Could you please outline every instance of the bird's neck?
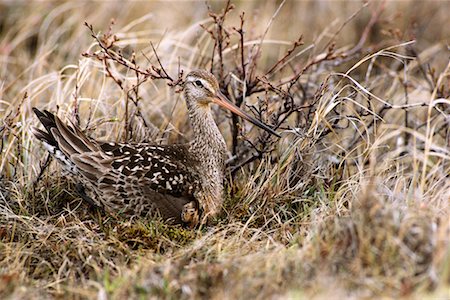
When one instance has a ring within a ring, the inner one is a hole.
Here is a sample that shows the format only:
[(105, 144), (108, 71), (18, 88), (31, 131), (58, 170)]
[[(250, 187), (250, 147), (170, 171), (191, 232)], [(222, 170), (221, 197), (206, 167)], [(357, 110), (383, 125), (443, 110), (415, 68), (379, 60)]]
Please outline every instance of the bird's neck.
[(187, 101), (189, 116), (194, 132), (194, 137), (190, 145), (190, 152), (193, 157), (198, 163), (198, 172), (201, 174), (202, 182), (201, 188), (196, 195), (199, 199), (204, 211), (210, 215), (214, 215), (220, 211), (223, 200), (223, 186), (225, 163), (227, 152), (226, 143), (215, 122), (209, 107), (199, 107), (197, 103), (190, 103)]
[(190, 150), (194, 155), (207, 159), (203, 162), (210, 167), (219, 167), (223, 168), (225, 159), (227, 153), (227, 149), (225, 141), (214, 120), (210, 107), (206, 105), (204, 106), (199, 106), (202, 104), (192, 103), (187, 102), (190, 121), (194, 131), (194, 137), (191, 143)]

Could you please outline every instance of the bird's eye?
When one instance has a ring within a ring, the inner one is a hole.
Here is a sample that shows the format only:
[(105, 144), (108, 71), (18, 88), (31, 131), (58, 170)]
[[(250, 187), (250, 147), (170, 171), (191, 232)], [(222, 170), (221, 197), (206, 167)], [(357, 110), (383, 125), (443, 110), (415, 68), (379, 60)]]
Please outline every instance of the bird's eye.
[(198, 87), (203, 87), (203, 85), (201, 81), (199, 80), (197, 80), (193, 83)]

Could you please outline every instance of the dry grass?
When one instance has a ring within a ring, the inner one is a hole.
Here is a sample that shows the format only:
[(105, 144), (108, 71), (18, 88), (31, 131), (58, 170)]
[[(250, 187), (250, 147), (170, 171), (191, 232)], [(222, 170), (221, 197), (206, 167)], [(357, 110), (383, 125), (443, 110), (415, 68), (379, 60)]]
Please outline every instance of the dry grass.
[[(450, 67), (448, 57), (448, 2), (373, 2), (366, 6), (356, 2), (288, 2), (276, 13), (279, 2), (242, 1), (228, 15), (224, 26), (235, 33), (223, 53), (228, 83), (239, 90), (239, 35), (231, 27), (239, 28), (239, 13), (245, 11), (246, 56), (261, 48), (254, 73), (260, 77), (291, 49), (301, 33), (303, 44), (287, 57), (287, 65), (268, 76), (264, 91), (249, 96), (246, 103), (269, 104), (269, 115), (283, 108), (286, 93), (301, 107), (282, 123), (283, 138), (270, 145), (259, 158), (237, 169), (230, 167), (224, 211), (213, 226), (192, 231), (164, 224), (159, 220), (117, 220), (91, 212), (74, 191), (73, 183), (64, 178), (58, 165), (52, 161), (38, 179), (46, 160), (45, 151), (29, 132), (37, 124), (30, 107), (52, 110), (77, 123), (96, 138), (123, 141), (130, 133), (125, 116), (132, 107), (126, 94), (136, 83), (136, 73), (112, 61), (107, 62), (80, 54), (101, 51), (83, 21), (107, 32), (111, 17), (117, 19), (113, 31), (125, 58), (136, 52), (136, 65), (157, 64), (149, 41), (155, 45), (164, 68), (175, 78), (180, 64), (184, 71), (199, 67), (210, 68), (213, 40), (200, 24), (213, 31), (214, 25), (203, 2), (101, 3), (0, 3), (0, 173), (0, 298), (167, 298), (279, 298), (383, 297), (448, 298), (450, 281), (449, 211), (450, 189)], [(139, 86), (139, 110), (145, 118), (133, 117), (133, 140), (151, 139), (157, 142), (184, 142), (191, 136), (182, 97), (162, 80), (148, 80)], [(235, 144), (239, 154), (252, 149), (245, 140), (235, 141), (225, 113), (216, 115), (230, 148)], [(259, 147), (267, 144), (254, 131), (244, 127), (245, 137)], [(298, 73), (298, 81), (288, 90), (289, 80)], [(214, 2), (212, 9), (219, 12), (224, 3)], [(108, 75), (108, 71), (123, 83), (122, 88)], [(284, 92), (273, 90), (274, 84)]]

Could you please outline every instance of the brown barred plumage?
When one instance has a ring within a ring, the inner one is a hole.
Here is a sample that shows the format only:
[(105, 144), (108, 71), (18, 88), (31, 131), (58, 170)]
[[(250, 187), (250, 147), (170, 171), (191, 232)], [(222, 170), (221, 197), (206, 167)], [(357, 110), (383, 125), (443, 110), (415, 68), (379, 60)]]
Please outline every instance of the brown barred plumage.
[(204, 211), (204, 219), (218, 213), (223, 201), (223, 186), (225, 159), (227, 151), (225, 142), (213, 119), (210, 107), (210, 103), (216, 103), (243, 117), (258, 126), (278, 136), (270, 127), (251, 117), (229, 102), (220, 92), (217, 81), (213, 75), (203, 70), (191, 71), (186, 77), (184, 92), (190, 120), (194, 130), (194, 138), (191, 143), (183, 145), (156, 145), (148, 143), (133, 144), (105, 143), (89, 139), (76, 125), (68, 126), (50, 112), (33, 109), (46, 131), (35, 129), (34, 133), (37, 139), (41, 140), (46, 148), (63, 166), (68, 172), (74, 176), (86, 187), (93, 202), (111, 213), (132, 217), (137, 215), (148, 216), (158, 212), (164, 218), (176, 223), (183, 223), (192, 228), (199, 222), (200, 211)]

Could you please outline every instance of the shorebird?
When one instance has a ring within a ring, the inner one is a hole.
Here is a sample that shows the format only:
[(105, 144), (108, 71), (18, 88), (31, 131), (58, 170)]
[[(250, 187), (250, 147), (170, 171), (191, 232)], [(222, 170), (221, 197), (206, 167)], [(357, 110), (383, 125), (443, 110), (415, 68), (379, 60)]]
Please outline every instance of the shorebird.
[(85, 190), (83, 198), (110, 213), (122, 215), (126, 217), (147, 216), (158, 213), (165, 219), (177, 224), (183, 224), (192, 229), (201, 221), (206, 221), (208, 217), (216, 215), (220, 211), (224, 196), (223, 184), (227, 151), (226, 143), (215, 122), (211, 110), (211, 104), (216, 103), (274, 135), (279, 136), (272, 128), (249, 115), (229, 101), (220, 91), (219, 84), (213, 74), (203, 70), (189, 72), (184, 83), (184, 96), (187, 106), (189, 119), (194, 133), (192, 142), (186, 144), (160, 145), (149, 143), (121, 143), (96, 141), (88, 137), (75, 125), (68, 126), (52, 113), (32, 108), (46, 130), (34, 128), (33, 132), (36, 138), (41, 141), (47, 150), (62, 164), (63, 168), (81, 184)]

